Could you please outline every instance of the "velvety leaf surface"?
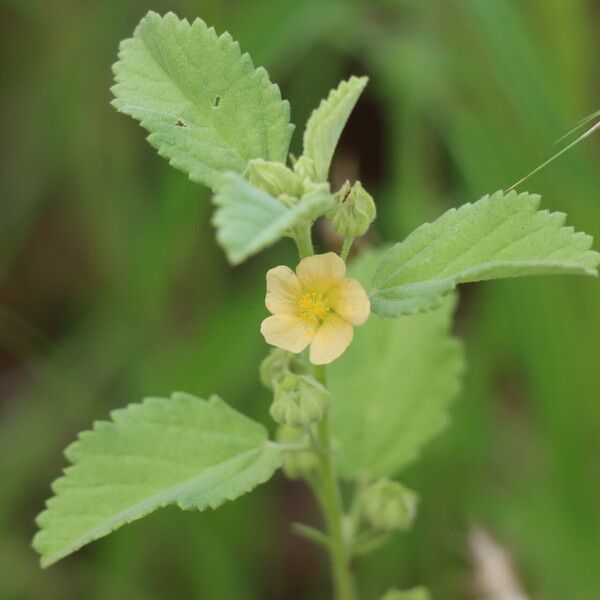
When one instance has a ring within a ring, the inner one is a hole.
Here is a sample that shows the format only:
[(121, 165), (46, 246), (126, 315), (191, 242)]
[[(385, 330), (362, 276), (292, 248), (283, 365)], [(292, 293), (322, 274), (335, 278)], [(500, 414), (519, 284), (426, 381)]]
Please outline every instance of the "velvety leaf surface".
[(122, 41), (118, 61), (113, 68), (117, 84), (111, 89), (115, 97), (113, 104), (120, 111), (137, 119), (150, 134), (148, 140), (173, 166), (187, 173), (192, 180), (214, 188), (220, 173), (227, 171), (242, 172), (251, 158), (285, 162), (293, 127), (289, 122), (289, 104), (281, 99), (279, 88), (270, 82), (267, 72), (262, 68), (255, 69), (249, 54), (242, 54), (238, 45), (227, 32), (219, 36), (200, 19), (189, 22), (169, 13), (163, 17), (150, 11), (136, 29), (132, 38)]
[(213, 200), (217, 208), (212, 222), (217, 229), (217, 240), (224, 249), (230, 262), (237, 264), (275, 242), (288, 232), (294, 226), (323, 214), (332, 206), (333, 198), (327, 191), (316, 191), (306, 194), (295, 206), (288, 207), (265, 192), (257, 188), (235, 173), (227, 173), (223, 177)]
[(439, 306), (441, 299), (460, 283), (530, 275), (565, 274), (596, 275), (600, 255), (590, 249), (593, 241), (592, 237), (564, 225), (566, 214), (538, 210), (541, 197), (533, 194), (511, 192), (507, 194), (497, 192), (474, 203), (448, 211), (433, 223), (427, 223), (419, 227), (402, 242), (393, 246), (384, 257), (373, 279), (371, 298), (373, 311), (383, 316), (393, 317), (428, 310)]
[[(372, 315), (364, 326), (355, 329), (355, 338), (346, 352), (330, 367), (329, 382), (333, 396), (332, 417), (333, 433), (340, 445), (339, 451), (340, 471), (345, 478), (357, 478), (364, 474), (380, 477), (393, 475), (417, 456), (422, 447), (444, 427), (448, 419), (448, 408), (460, 389), (464, 361), (461, 343), (450, 332), (455, 299), (453, 295), (446, 298), (439, 309), (428, 313), (407, 316), (391, 321)], [(382, 252), (372, 252), (361, 258), (351, 270), (351, 275), (362, 281), (368, 280), (380, 258)]]
[(151, 398), (112, 413), (110, 422), (97, 422), (92, 431), (83, 432), (77, 441), (68, 447), (65, 454), (72, 464), (52, 486), (54, 494), (37, 520), (40, 529), (33, 541), (34, 548), (40, 553), (42, 566), (48, 566), (90, 542), (106, 535), (119, 527), (142, 517), (160, 507), (175, 504), (184, 509), (216, 508), (225, 501), (234, 499), (269, 479), (280, 464), (279, 452), (269, 445), (265, 428), (231, 408), (216, 396), (207, 401), (178, 392), (171, 399)]

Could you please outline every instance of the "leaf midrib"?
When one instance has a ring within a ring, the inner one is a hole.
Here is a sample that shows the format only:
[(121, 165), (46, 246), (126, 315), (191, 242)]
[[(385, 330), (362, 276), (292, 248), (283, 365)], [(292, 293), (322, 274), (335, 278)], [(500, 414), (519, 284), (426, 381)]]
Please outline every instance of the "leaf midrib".
[[(533, 268), (542, 267), (554, 267), (564, 269), (573, 270), (582, 274), (592, 276), (597, 276), (597, 270), (593, 268), (584, 266), (580, 262), (569, 260), (554, 259), (550, 260), (543, 259), (525, 260), (513, 260), (487, 261), (479, 264), (446, 277), (425, 279), (421, 281), (408, 282), (397, 285), (378, 288), (374, 288), (371, 292), (371, 295), (380, 295), (385, 299), (387, 294), (396, 293), (404, 290), (421, 286), (425, 287), (429, 284), (434, 282), (443, 285), (448, 284), (451, 288), (461, 282), (465, 283), (478, 281), (481, 279), (468, 279), (468, 277), (477, 274), (484, 275), (488, 271), (495, 268), (510, 267), (529, 267)], [(426, 290), (420, 296), (426, 296), (430, 295)], [(512, 275), (513, 278), (521, 275)]]

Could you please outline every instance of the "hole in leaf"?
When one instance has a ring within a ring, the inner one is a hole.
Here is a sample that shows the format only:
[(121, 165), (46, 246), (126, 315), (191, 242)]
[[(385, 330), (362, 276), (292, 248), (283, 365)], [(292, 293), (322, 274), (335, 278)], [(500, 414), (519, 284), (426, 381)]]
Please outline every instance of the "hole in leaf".
[(217, 108), (219, 106), (221, 99), (221, 98), (218, 94), (215, 98), (213, 105), (213, 108)]

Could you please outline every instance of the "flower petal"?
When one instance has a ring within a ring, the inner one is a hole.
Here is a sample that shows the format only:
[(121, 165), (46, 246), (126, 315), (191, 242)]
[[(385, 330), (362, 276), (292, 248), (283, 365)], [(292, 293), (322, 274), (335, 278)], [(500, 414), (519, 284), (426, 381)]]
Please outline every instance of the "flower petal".
[(317, 255), (307, 257), (301, 260), (296, 269), (296, 273), (303, 288), (308, 291), (315, 292), (326, 292), (334, 285), (344, 278), (346, 271), (346, 266), (343, 260), (335, 253), (331, 252), (323, 254)]
[(311, 343), (309, 360), (312, 364), (326, 364), (331, 362), (340, 356), (348, 346), (352, 340), (353, 334), (353, 327), (346, 321), (334, 313), (332, 313), (322, 322)]
[(269, 270), (266, 275), (266, 285), (267, 291), (265, 301), (267, 309), (273, 314), (283, 313), (284, 314), (296, 314), (298, 306), (298, 299), (302, 291), (299, 280), (293, 271), (288, 266), (279, 266)]
[(267, 342), (272, 345), (291, 352), (298, 353), (306, 348), (313, 338), (317, 329), (318, 325), (312, 323), (295, 315), (280, 314), (268, 317), (261, 323), (261, 332)]
[(370, 313), (370, 301), (363, 287), (357, 280), (346, 278), (335, 286), (328, 294), (331, 305), (334, 311), (345, 320), (356, 326), (362, 325), (367, 319)]

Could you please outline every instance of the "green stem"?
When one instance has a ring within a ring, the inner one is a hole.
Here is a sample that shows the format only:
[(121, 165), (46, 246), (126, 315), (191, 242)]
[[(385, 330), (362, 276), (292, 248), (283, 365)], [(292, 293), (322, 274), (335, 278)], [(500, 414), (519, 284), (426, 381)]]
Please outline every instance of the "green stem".
[[(329, 537), (328, 547), (330, 556), (331, 568), (335, 600), (357, 600), (354, 581), (350, 568), (350, 552), (345, 542), (342, 525), (343, 509), (341, 496), (334, 464), (332, 458), (332, 447), (329, 429), (329, 418), (327, 413), (319, 425), (318, 438), (314, 444), (315, 450), (319, 457), (320, 465), (318, 480), (311, 478), (309, 482), (322, 509)], [(301, 259), (314, 254), (311, 233), (311, 226), (295, 230), (294, 237)], [(326, 365), (315, 366), (315, 377), (322, 385), (326, 386)], [(353, 240), (345, 241), (344, 245), (346, 256), (350, 249)]]
[[(339, 600), (357, 600), (354, 582), (349, 563), (349, 553), (344, 538), (342, 526), (343, 507), (333, 460), (328, 417), (327, 413), (319, 425), (319, 439), (322, 446), (326, 451), (320, 454), (320, 480), (321, 488), (316, 495), (320, 500), (330, 541), (329, 547), (334, 593), (334, 599)], [(316, 366), (315, 375), (318, 381), (324, 385), (326, 384), (326, 373), (325, 366)]]
[(354, 237), (347, 237), (345, 238), (344, 239), (343, 246), (341, 251), (340, 256), (345, 262), (348, 256), (354, 240)]
[(314, 254), (311, 232), (311, 226), (296, 229), (294, 237), (298, 249), (299, 255), (301, 259), (305, 258)]

